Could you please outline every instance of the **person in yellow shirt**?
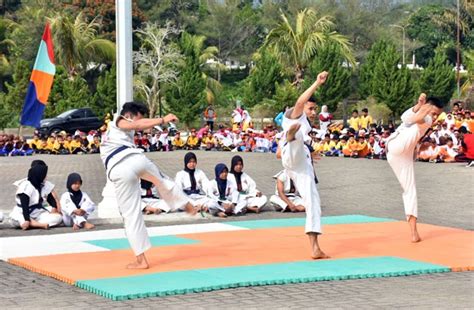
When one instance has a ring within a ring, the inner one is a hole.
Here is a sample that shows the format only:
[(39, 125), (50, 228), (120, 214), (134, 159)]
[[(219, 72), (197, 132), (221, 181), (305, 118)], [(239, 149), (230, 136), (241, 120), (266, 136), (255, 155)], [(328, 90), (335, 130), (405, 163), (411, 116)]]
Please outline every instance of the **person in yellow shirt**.
[(47, 139), (44, 138), (43, 137), (37, 145), (37, 153), (42, 154), (49, 154), (49, 152), (47, 148)]
[(217, 142), (215, 138), (213, 137), (212, 132), (208, 131), (207, 135), (202, 139), (202, 147), (207, 151), (209, 151), (216, 148), (217, 144)]
[(336, 143), (334, 140), (330, 139), (330, 135), (326, 133), (325, 138), (322, 147), (322, 153), (326, 156), (334, 156), (335, 151)]
[(347, 142), (347, 138), (346, 136), (342, 136), (337, 143), (335, 147), (335, 149), (338, 157), (339, 156), (343, 156), (343, 150), (346, 146)]
[(94, 135), (93, 140), (89, 143), (88, 147), (88, 151), (90, 154), (99, 153), (100, 153), (100, 140), (98, 135)]
[(73, 154), (78, 154), (83, 152), (82, 147), (82, 143), (81, 139), (79, 135), (75, 135), (73, 140), (69, 143), (70, 153)]
[(71, 153), (71, 149), (72, 135), (68, 134), (67, 134), (64, 142), (64, 146), (69, 152), (70, 153)]
[(474, 119), (472, 119), (470, 111), (465, 111), (464, 116), (464, 121), (462, 125), (462, 126), (466, 127), (466, 128), (469, 132), (474, 133)]
[(358, 110), (354, 110), (352, 113), (352, 117), (348, 120), (349, 127), (353, 129), (357, 132), (361, 127), (360, 120), (358, 112)]
[(459, 129), (462, 125), (464, 121), (464, 114), (462, 113), (458, 113), (455, 117), (454, 127), (456, 130), (460, 130)]
[(53, 151), (56, 140), (56, 136), (53, 134), (49, 137), (48, 137), (47, 141), (47, 145), (46, 149), (50, 152), (55, 152)]
[(175, 136), (172, 140), (172, 145), (175, 150), (180, 150), (184, 148), (185, 144), (185, 143), (181, 138), (180, 132), (177, 132)]
[(57, 137), (53, 147), (52, 153), (55, 154), (68, 154), (70, 153), (68, 148), (66, 148), (64, 144), (65, 142), (65, 141), (62, 135), (57, 136)]
[(36, 151), (39, 147), (41, 143), (41, 140), (40, 140), (38, 135), (35, 134), (32, 139), (28, 143), (31, 149), (35, 150)]
[(352, 155), (353, 150), (355, 150), (357, 143), (353, 135), (350, 135), (347, 142), (344, 146), (342, 150), (344, 157), (351, 157)]
[(373, 118), (370, 116), (367, 108), (363, 108), (365, 109), (362, 109), (362, 114), (360, 117), (360, 129), (363, 129), (367, 131), (369, 130), (370, 126), (373, 122)]
[(196, 135), (196, 131), (195, 129), (191, 129), (190, 135), (187, 139), (186, 144), (186, 149), (189, 150), (197, 150), (199, 147), (199, 139)]
[(323, 142), (322, 144), (321, 139), (316, 136), (314, 136), (313, 139), (312, 145), (311, 145), (313, 149), (313, 153), (320, 154), (324, 153), (323, 152)]

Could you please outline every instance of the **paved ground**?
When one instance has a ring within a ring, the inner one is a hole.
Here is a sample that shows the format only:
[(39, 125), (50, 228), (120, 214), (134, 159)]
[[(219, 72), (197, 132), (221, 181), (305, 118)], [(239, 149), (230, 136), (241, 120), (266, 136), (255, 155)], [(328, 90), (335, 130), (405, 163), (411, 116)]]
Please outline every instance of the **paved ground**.
[[(235, 308), (262, 309), (277, 308), (376, 308), (409, 307), (426, 308), (471, 308), (473, 303), (474, 273), (455, 273), (395, 278), (325, 282), (293, 285), (233, 289), (214, 292), (162, 298), (143, 299), (123, 302), (113, 302), (52, 279), (40, 276), (0, 261), (0, 302), (1, 308), (98, 308), (155, 308), (159, 307), (176, 308)], [(383, 161), (360, 159), (324, 158), (318, 164), (323, 215), (360, 214), (404, 220), (400, 188), (387, 163)], [(438, 164), (416, 163), (416, 171), (419, 196), (420, 222), (472, 230), (474, 217), (474, 171), (459, 164)], [(34, 156), (45, 160), (50, 167), (48, 179), (57, 185), (57, 189), (60, 194), (65, 190), (65, 180), (68, 173), (75, 171), (83, 175), (85, 189), (97, 203), (101, 200), (101, 192), (105, 182), (103, 167), (97, 155), (45, 156)], [(14, 181), (25, 176), (32, 158), (0, 158), (1, 175), (0, 210), (8, 212), (14, 204)], [(246, 172), (253, 176), (261, 190), (269, 196), (274, 190), (273, 175), (279, 171), (281, 165), (271, 154), (243, 154)], [(182, 167), (184, 152), (154, 153), (148, 154), (166, 173), (172, 176)], [(231, 153), (197, 152), (199, 165), (212, 179), (214, 165), (219, 162), (230, 163)], [(148, 226), (189, 222), (222, 221), (218, 219), (190, 219), (181, 215), (147, 216)], [(0, 237), (20, 235), (51, 234), (69, 232), (67, 228), (58, 228), (47, 231), (36, 230), (25, 232), (11, 229), (5, 224), (0, 224)], [(273, 212), (269, 206), (261, 215), (247, 215), (237, 219), (272, 218), (304, 215)], [(99, 229), (122, 228), (118, 220), (110, 221), (96, 220)]]

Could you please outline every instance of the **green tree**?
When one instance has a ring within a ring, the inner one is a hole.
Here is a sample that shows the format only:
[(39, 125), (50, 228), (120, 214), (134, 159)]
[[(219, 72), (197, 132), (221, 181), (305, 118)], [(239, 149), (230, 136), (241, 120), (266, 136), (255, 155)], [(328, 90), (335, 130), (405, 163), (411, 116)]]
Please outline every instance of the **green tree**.
[(398, 68), (400, 61), (400, 56), (393, 44), (388, 44), (386, 49), (382, 53), (375, 66), (374, 73), (374, 96), (378, 101), (386, 104), (392, 111), (397, 116), (407, 108), (412, 102), (414, 98), (414, 87), (410, 72), (405, 66)]
[(284, 80), (283, 83), (276, 85), (275, 94), (272, 99), (275, 101), (275, 111), (282, 111), (288, 106), (293, 107), (300, 94), (297, 88), (288, 80)]
[(358, 86), (358, 93), (361, 98), (366, 98), (370, 96), (375, 94), (375, 71), (375, 67), (380, 58), (382, 57), (383, 53), (387, 48), (388, 42), (384, 40), (379, 40), (373, 44), (368, 54), (364, 63), (360, 66)]
[(329, 109), (333, 111), (337, 108), (337, 104), (351, 93), (351, 70), (344, 61), (344, 57), (338, 46), (334, 44), (330, 44), (318, 52), (314, 60), (311, 62), (305, 75), (305, 88), (309, 87), (315, 81), (318, 74), (322, 71), (329, 71), (329, 76), (325, 85), (318, 90), (315, 95), (316, 99), (322, 104), (327, 105)]
[(55, 104), (55, 110), (56, 114), (58, 114), (74, 108), (91, 107), (91, 95), (86, 81), (82, 77), (78, 76), (73, 79), (68, 79), (63, 83), (62, 94), (62, 98), (58, 100)]
[(14, 66), (12, 78), (12, 83), (6, 83), (6, 94), (3, 99), (1, 106), (2, 112), (0, 118), (0, 127), (18, 127), (21, 113), (24, 103), (28, 87), (31, 74), (31, 69), (29, 63), (23, 60), (18, 60)]
[(92, 64), (111, 63), (115, 58), (115, 44), (109, 40), (100, 38), (98, 31), (100, 24), (95, 18), (90, 22), (85, 21), (83, 14), (79, 13), (74, 19), (66, 14), (59, 14), (55, 17), (51, 19), (52, 30), (53, 34), (55, 53), (59, 63), (65, 67), (70, 77), (73, 77), (87, 71)]
[(187, 33), (183, 33), (181, 37), (180, 46), (182, 52), (185, 57), (184, 66), (181, 71), (175, 86), (174, 84), (167, 93), (167, 103), (171, 109), (186, 126), (189, 126), (194, 121), (205, 106), (206, 102), (206, 82), (200, 70), (199, 51), (194, 44), (193, 37)]
[(108, 113), (113, 113), (116, 109), (117, 102), (116, 95), (117, 97), (116, 78), (116, 68), (115, 64), (108, 70), (103, 72), (99, 79), (98, 79), (96, 91), (93, 97), (93, 103), (92, 107), (95, 113), (100, 117), (101, 117)]
[(455, 73), (452, 69), (452, 67), (449, 63), (445, 53), (442, 49), (437, 49), (435, 53), (435, 57), (431, 59), (427, 67), (422, 72), (418, 81), (418, 91), (427, 93), (430, 96), (436, 96), (446, 103), (448, 103), (456, 87)]
[(355, 62), (350, 48), (350, 44), (347, 38), (333, 30), (335, 25), (330, 16), (325, 16), (319, 17), (317, 13), (312, 9), (306, 9), (298, 13), (295, 23), (291, 23), (285, 14), (281, 15), (282, 22), (275, 28), (271, 30), (266, 38), (264, 46), (273, 49), (275, 53), (284, 64), (291, 68), (294, 74), (294, 83), (299, 86), (303, 78), (303, 72), (316, 54), (318, 50), (331, 43), (333, 43), (339, 46), (344, 57), (348, 62), (354, 64)]
[(244, 100), (247, 105), (251, 107), (261, 102), (265, 98), (271, 98), (275, 93), (276, 86), (283, 80), (284, 76), (283, 71), (284, 69), (278, 61), (277, 57), (269, 51), (261, 50), (256, 57), (256, 63), (254, 68), (250, 72), (250, 74), (244, 82)]

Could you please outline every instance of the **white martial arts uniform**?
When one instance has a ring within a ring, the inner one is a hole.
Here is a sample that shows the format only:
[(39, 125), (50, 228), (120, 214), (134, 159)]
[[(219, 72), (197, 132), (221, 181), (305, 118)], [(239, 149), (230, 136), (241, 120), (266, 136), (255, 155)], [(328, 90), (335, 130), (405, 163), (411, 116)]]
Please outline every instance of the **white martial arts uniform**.
[(2, 223), (4, 219), (4, 215), (3, 212), (0, 211), (0, 223)]
[(403, 190), (403, 202), (407, 219), (411, 216), (418, 217), (417, 198), (414, 170), (414, 152), (419, 140), (431, 126), (432, 122), (431, 116), (426, 116), (422, 124), (413, 123), (413, 119), (416, 114), (411, 107), (410, 109), (404, 112), (401, 117), (402, 123), (397, 129), (389, 138), (387, 144), (387, 160), (394, 172)]
[[(287, 174), (286, 170), (282, 170), (274, 177), (283, 183), (284, 187), (284, 193), (287, 198), (296, 206), (303, 205), (303, 201), (295, 186), (294, 192), (291, 192), (291, 180)], [(273, 205), (281, 208), (283, 210), (280, 212), (285, 212), (288, 207), (287, 203), (281, 198), (280, 198), (277, 185), (275, 187), (275, 195), (271, 195), (270, 201)]]
[[(294, 108), (291, 108), (285, 112), (282, 125), (284, 132), (285, 132), (281, 141), (281, 147), (282, 165), (287, 171), (288, 175), (293, 181), (303, 200), (303, 205), (306, 211), (306, 216), (305, 233), (321, 233), (321, 216), (320, 199), (315, 180), (315, 175), (310, 150), (304, 143), (311, 144), (311, 139), (308, 135), (312, 128), (304, 111), (298, 119), (289, 119)], [(295, 141), (287, 142), (286, 137), (286, 133), (292, 125), (297, 123), (302, 125), (295, 136)]]
[(196, 189), (200, 193), (194, 193), (188, 194), (191, 189), (191, 181), (189, 173), (184, 170), (179, 171), (176, 175), (175, 180), (176, 184), (180, 186), (184, 192), (190, 199), (191, 204), (194, 206), (198, 206), (198, 205), (209, 208), (212, 204), (212, 200), (207, 196), (207, 189), (209, 186), (209, 181), (207, 177), (203, 171), (199, 169), (195, 169), (194, 176), (196, 180)]
[(96, 208), (95, 204), (85, 192), (82, 192), (82, 196), (81, 200), (79, 204), (80, 209), (84, 210), (86, 213), (81, 216), (74, 214), (73, 212), (78, 209), (74, 202), (72, 201), (70, 192), (65, 192), (61, 197), (60, 201), (61, 205), (62, 215), (63, 221), (65, 226), (73, 226), (73, 224), (80, 226), (87, 221), (88, 217), (93, 213)]
[[(238, 192), (238, 200), (239, 204), (242, 200), (245, 204), (245, 207), (256, 207), (260, 209), (267, 203), (268, 199), (265, 195), (258, 197), (257, 196), (258, 191), (256, 185), (255, 181), (247, 174), (244, 171), (241, 176), (242, 191)], [(230, 181), (237, 185), (237, 182), (234, 174), (229, 172), (228, 177), (228, 181)]]
[(216, 215), (220, 212), (226, 212), (223, 206), (220, 205), (223, 203), (231, 203), (235, 204), (234, 210), (234, 214), (237, 215), (241, 213), (246, 207), (246, 201), (238, 201), (239, 195), (236, 185), (231, 181), (227, 180), (227, 184), (226, 191), (225, 200), (220, 199), (217, 182), (215, 179), (210, 181), (207, 190), (207, 194), (211, 201), (209, 203), (209, 211), (212, 215)]
[[(140, 255), (150, 248), (151, 245), (143, 218), (142, 211), (140, 185), (140, 180), (145, 173), (151, 174), (158, 179), (157, 190), (160, 198), (165, 200), (168, 206), (174, 209), (180, 208), (188, 203), (188, 199), (182, 192), (179, 186), (176, 186), (174, 182), (166, 176), (160, 172), (157, 166), (144, 155), (142, 150), (136, 147), (133, 142), (134, 134), (133, 130), (130, 131), (121, 129), (117, 126), (117, 122), (120, 116), (114, 115), (114, 121), (109, 123), (109, 128), (103, 139), (100, 149), (102, 161), (106, 167), (106, 175), (111, 180), (114, 185), (118, 204), (119, 211), (124, 220), (125, 231), (132, 249), (136, 255)], [(126, 147), (125, 149), (112, 156), (120, 147)]]
[[(25, 178), (14, 183), (13, 184), (18, 187), (15, 196), (17, 204), (9, 215), (11, 225), (16, 228), (20, 228), (25, 221), (20, 199), (18, 195), (25, 194), (29, 197), (29, 206), (37, 205), (40, 197), (37, 189)], [(38, 223), (47, 224), (51, 227), (59, 225), (62, 221), (62, 216), (58, 213), (51, 213), (52, 208), (46, 204), (47, 198), (54, 188), (54, 184), (46, 180), (41, 190), (41, 196), (43, 200), (43, 208), (36, 208), (30, 211), (30, 219), (36, 220)]]
[(147, 196), (147, 190), (143, 188), (140, 187), (141, 195), (141, 205), (143, 211), (147, 206), (148, 206), (159, 209), (166, 213), (170, 213), (171, 209), (166, 203), (163, 199), (159, 199), (157, 189), (153, 186), (152, 185), (151, 192), (153, 197), (144, 197)]

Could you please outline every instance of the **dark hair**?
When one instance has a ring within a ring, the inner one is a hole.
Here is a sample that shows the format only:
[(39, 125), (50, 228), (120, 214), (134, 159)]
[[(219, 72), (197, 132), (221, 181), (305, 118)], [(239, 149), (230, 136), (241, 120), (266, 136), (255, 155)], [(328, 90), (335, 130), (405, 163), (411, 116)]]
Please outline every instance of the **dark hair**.
[(317, 101), (315, 97), (313, 96), (311, 96), (308, 100), (308, 102), (312, 102), (316, 103)]
[(453, 142), (453, 139), (451, 137), (447, 137), (446, 139), (446, 143), (450, 141)]
[(466, 134), (468, 131), (466, 127), (465, 126), (461, 126), (459, 129), (459, 132), (463, 134)]
[(356, 109), (351, 112), (353, 113), (359, 113), (357, 109)]
[(428, 103), (435, 106), (440, 109), (443, 109), (445, 105), (444, 104), (439, 98), (435, 97), (428, 97), (426, 101)]
[(148, 114), (149, 111), (147, 106), (140, 102), (128, 102), (124, 104), (120, 113), (120, 115), (125, 115), (125, 113), (129, 113), (134, 116), (138, 115), (139, 113), (144, 116)]
[(365, 112), (368, 113), (368, 109), (366, 108), (365, 108), (361, 110), (363, 111), (361, 112)]
[(459, 102), (455, 102), (453, 105), (453, 107), (456, 106), (460, 107), (459, 106)]

